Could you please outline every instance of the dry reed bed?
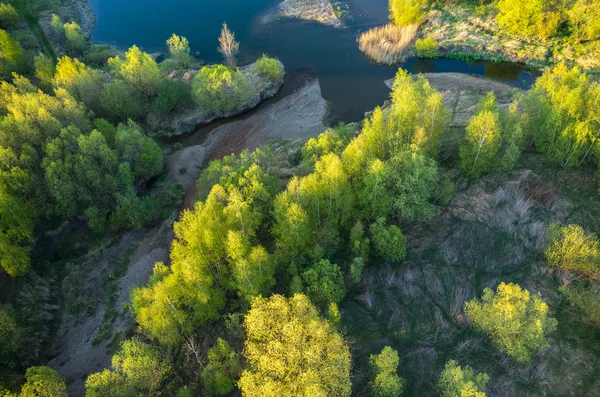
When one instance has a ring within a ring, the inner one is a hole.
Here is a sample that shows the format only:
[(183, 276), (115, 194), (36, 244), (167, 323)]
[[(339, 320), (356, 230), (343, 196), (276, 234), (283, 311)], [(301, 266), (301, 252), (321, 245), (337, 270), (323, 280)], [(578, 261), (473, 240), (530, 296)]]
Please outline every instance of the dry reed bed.
[(379, 63), (391, 65), (401, 62), (406, 59), (408, 54), (407, 50), (411, 47), (417, 35), (419, 26), (415, 24), (406, 26), (399, 26), (392, 24), (388, 24), (384, 26), (374, 28), (361, 34), (358, 40), (359, 44), (359, 49), (370, 58)]

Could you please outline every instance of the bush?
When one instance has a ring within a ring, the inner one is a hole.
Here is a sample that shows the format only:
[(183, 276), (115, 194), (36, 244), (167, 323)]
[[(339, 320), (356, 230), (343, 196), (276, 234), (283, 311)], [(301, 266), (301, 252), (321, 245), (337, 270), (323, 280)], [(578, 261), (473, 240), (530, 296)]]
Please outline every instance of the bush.
[(0, 79), (6, 80), (10, 78), (13, 73), (22, 73), (26, 68), (25, 60), (23, 55), (23, 51), (20, 45), (5, 31), (0, 29)]
[(569, 302), (587, 315), (592, 323), (597, 327), (600, 327), (600, 285), (596, 283), (586, 287), (582, 285), (563, 287), (560, 290), (566, 295)]
[(34, 58), (35, 76), (39, 79), (41, 83), (48, 87), (52, 85), (53, 80), (55, 71), (55, 66), (53, 60), (49, 57), (41, 53)]
[(100, 94), (100, 106), (103, 114), (111, 121), (116, 122), (125, 121), (129, 119), (137, 119), (141, 113), (141, 104), (139, 99), (125, 82), (117, 80), (104, 85)]
[(64, 24), (59, 16), (55, 14), (52, 14), (51, 21), (51, 25), (53, 29), (58, 35), (62, 37), (62, 36), (65, 32)]
[(422, 39), (417, 39), (415, 45), (415, 49), (417, 57), (422, 58), (438, 58), (438, 52), (439, 48), (437, 42), (433, 38), (429, 37)]
[(247, 104), (253, 94), (253, 88), (243, 73), (236, 69), (231, 69), (223, 65), (216, 65), (214, 66), (203, 67), (199, 74), (195, 78), (193, 84), (193, 91), (197, 100), (202, 107), (211, 112), (220, 116), (227, 116), (232, 114), (235, 110), (240, 108)]
[(173, 34), (166, 42), (171, 56), (177, 63), (179, 67), (188, 67), (192, 64), (192, 59), (190, 55), (190, 49), (188, 40), (184, 37)]
[(381, 218), (370, 226), (370, 231), (372, 236), (371, 240), (377, 254), (384, 259), (394, 262), (401, 262), (406, 256), (406, 239), (400, 229), (393, 225), (386, 227), (385, 224), (385, 219)]
[(405, 26), (413, 24), (419, 24), (423, 21), (424, 15), (424, 9), (427, 4), (427, 0), (390, 0), (389, 4), (390, 10), (390, 17), (397, 26)]
[(255, 71), (261, 76), (268, 78), (274, 82), (282, 83), (285, 74), (283, 66), (278, 59), (268, 57), (265, 53), (263, 56), (256, 61), (254, 67)]
[(446, 364), (444, 369), (441, 374), (438, 385), (442, 397), (485, 397), (484, 389), (490, 377), (486, 374), (482, 373), (475, 375), (473, 369), (467, 366), (463, 369), (456, 361), (450, 359)]
[(202, 373), (202, 378), (204, 385), (204, 391), (210, 396), (222, 396), (230, 394), (235, 387), (235, 380), (238, 378), (241, 368), (239, 355), (235, 352), (225, 340), (219, 338), (214, 346), (208, 352), (208, 363)]
[(590, 233), (586, 233), (581, 226), (575, 225), (560, 226), (552, 223), (549, 228), (549, 238), (550, 244), (545, 253), (546, 259), (550, 265), (582, 274), (589, 278), (598, 279), (600, 276), (600, 254), (599, 241), (596, 235)]
[(77, 51), (81, 52), (85, 48), (86, 40), (84, 33), (80, 26), (75, 22), (73, 22), (64, 24), (64, 30), (67, 41), (68, 48), (72, 51)]
[(518, 361), (525, 362), (530, 362), (534, 352), (548, 346), (547, 335), (556, 329), (557, 323), (555, 319), (548, 316), (548, 306), (542, 299), (540, 294), (531, 295), (529, 291), (523, 290), (516, 284), (508, 284), (502, 283), (498, 286), (496, 294), (487, 287), (484, 291), (481, 301), (475, 299), (465, 304), (465, 315), (471, 319), (476, 326), (488, 334), (499, 349)]
[(164, 78), (158, 88), (157, 96), (152, 105), (152, 110), (154, 114), (160, 117), (168, 115), (172, 111), (179, 105), (185, 105), (191, 102), (191, 90), (190, 85), (180, 80), (173, 80)]
[(18, 23), (20, 18), (18, 14), (12, 5), (4, 3), (0, 3), (0, 28), (5, 29), (9, 29), (14, 27)]
[(378, 397), (397, 397), (401, 395), (404, 386), (402, 378), (399, 377), (397, 373), (397, 368), (399, 364), (399, 359), (398, 352), (387, 345), (383, 349), (380, 354), (370, 356), (370, 361), (373, 377), (371, 384), (373, 391), (373, 396)]

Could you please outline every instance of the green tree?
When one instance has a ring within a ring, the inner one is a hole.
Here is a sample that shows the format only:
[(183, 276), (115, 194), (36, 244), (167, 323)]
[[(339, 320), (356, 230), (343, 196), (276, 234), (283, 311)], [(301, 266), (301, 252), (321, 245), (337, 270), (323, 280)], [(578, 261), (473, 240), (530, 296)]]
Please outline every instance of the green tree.
[(183, 81), (175, 79), (173, 80), (164, 78), (159, 86), (156, 98), (152, 104), (152, 110), (154, 114), (160, 117), (166, 116), (178, 106), (190, 105), (192, 103), (191, 86)]
[(114, 74), (118, 76), (128, 83), (133, 88), (139, 91), (145, 96), (150, 97), (156, 95), (160, 86), (163, 76), (155, 60), (148, 54), (141, 51), (137, 46), (133, 46), (125, 53), (125, 59), (115, 57), (108, 59), (108, 64)]
[(23, 276), (28, 272), (30, 265), (30, 257), (31, 245), (34, 240), (33, 236), (34, 222), (32, 215), (36, 212), (26, 203), (21, 199), (10, 193), (5, 185), (0, 182), (0, 266), (11, 276)]
[(350, 140), (353, 136), (355, 131), (344, 123), (341, 123), (333, 129), (328, 129), (315, 138), (310, 138), (302, 148), (302, 158), (313, 163), (314, 163), (326, 154), (333, 153), (340, 155)]
[(268, 299), (260, 297), (255, 298), (245, 319), (246, 337), (244, 354), (248, 362), (248, 368), (242, 373), (238, 385), (245, 397), (305, 397), (319, 395), (337, 397), (351, 395), (350, 370), (350, 352), (342, 337), (333, 328), (328, 321), (320, 318), (317, 310), (303, 294), (297, 294), (290, 299), (276, 294)]
[(228, 395), (235, 389), (236, 380), (239, 376), (241, 370), (241, 366), (239, 354), (233, 350), (229, 344), (224, 340), (219, 337), (216, 343), (208, 352), (208, 363), (202, 372), (202, 378), (204, 386), (204, 391), (210, 396), (223, 396)]
[(0, 30), (0, 79), (5, 80), (9, 79), (12, 73), (20, 73), (24, 71), (26, 67), (23, 51), (19, 43), (12, 38), (9, 33), (1, 29)]
[(501, 132), (500, 117), (497, 110), (495, 94), (491, 91), (485, 99), (480, 103), (480, 109), (476, 115), (472, 118), (467, 126), (465, 140), (460, 147), (460, 167), (472, 177), (479, 177), (481, 174), (490, 170), (494, 167), (497, 154), (500, 148), (502, 136)]
[(64, 23), (64, 28), (65, 36), (67, 40), (67, 45), (70, 50), (74, 52), (81, 52), (85, 49), (86, 41), (85, 34), (77, 22)]
[(399, 356), (397, 351), (387, 345), (379, 354), (370, 356), (370, 363), (372, 374), (372, 380), (371, 385), (373, 392), (373, 396), (378, 397), (399, 397), (402, 393), (404, 386), (402, 378), (399, 377), (397, 373), (397, 368), (399, 364)]
[(40, 366), (38, 367), (31, 367), (26, 370), (25, 377), (26, 381), (21, 390), (19, 397), (67, 397), (65, 382), (54, 369), (44, 366)]
[(548, 306), (542, 299), (539, 293), (532, 295), (528, 290), (523, 290), (516, 284), (509, 284), (501, 283), (498, 287), (496, 293), (487, 288), (484, 291), (481, 301), (475, 299), (465, 303), (465, 315), (472, 320), (476, 327), (489, 334), (495, 344), (504, 352), (517, 361), (528, 362), (532, 360), (533, 353), (548, 346), (547, 336), (556, 329), (557, 321), (548, 315)]
[(330, 263), (331, 262), (325, 259), (315, 263), (311, 266), (302, 274), (302, 278), (306, 287), (307, 294), (315, 305), (322, 308), (326, 307), (331, 303), (340, 303), (346, 295), (346, 289), (344, 285), (343, 273), (338, 265)]
[(5, 29), (11, 29), (19, 22), (20, 18), (17, 12), (11, 4), (7, 4), (3, 2), (0, 5), (0, 28)]
[(192, 64), (192, 59), (190, 55), (190, 49), (188, 40), (185, 37), (174, 34), (166, 41), (169, 52), (171, 56), (177, 63), (181, 67), (188, 67)]
[(163, 169), (163, 155), (162, 151), (156, 142), (151, 138), (144, 135), (139, 125), (130, 120), (127, 124), (119, 124), (115, 137), (115, 144), (120, 161), (129, 163), (136, 181), (152, 177), (161, 173)]
[(517, 0), (499, 0), (497, 4), (498, 13), (496, 18), (500, 26), (512, 33), (519, 35), (536, 36), (546, 38), (555, 34), (562, 20), (560, 11), (557, 11), (558, 3), (554, 0), (536, 0), (524, 2)]
[(488, 374), (482, 373), (475, 375), (473, 369), (467, 366), (463, 368), (454, 360), (451, 360), (446, 363), (445, 367), (440, 376), (438, 384), (442, 397), (486, 397), (484, 390), (489, 378)]
[(112, 121), (117, 122), (127, 121), (129, 119), (136, 119), (142, 114), (142, 106), (139, 99), (127, 84), (120, 80), (117, 80), (103, 85), (99, 98), (102, 114)]
[(264, 53), (261, 58), (260, 58), (255, 62), (254, 67), (255, 72), (262, 76), (267, 78), (274, 82), (281, 84), (285, 75), (285, 73), (283, 65), (278, 59), (269, 57)]
[(574, 225), (560, 226), (552, 223), (549, 228), (548, 239), (550, 243), (545, 252), (546, 259), (551, 266), (559, 267), (566, 270), (582, 274), (589, 278), (596, 279), (600, 278), (600, 242), (597, 236), (591, 233), (586, 233), (584, 229), (578, 225)]
[(43, 85), (47, 87), (51, 86), (54, 78), (55, 70), (55, 66), (53, 60), (49, 57), (42, 53), (34, 58), (35, 75), (40, 81)]
[(217, 65), (213, 66), (205, 66), (195, 78), (193, 84), (193, 92), (199, 104), (208, 111), (223, 116), (227, 116), (231, 114), (236, 110), (246, 105), (254, 93), (252, 86), (246, 77), (241, 71), (232, 69), (222, 65)]
[(577, 0), (571, 5), (566, 10), (569, 22), (572, 32), (572, 36), (575, 41), (579, 42), (596, 39), (600, 37), (600, 0)]
[(65, 34), (65, 29), (64, 24), (59, 16), (55, 14), (52, 14), (51, 19), (51, 25), (54, 31), (61, 37)]
[(112, 358), (113, 371), (105, 370), (98, 373), (91, 374), (86, 381), (86, 397), (99, 397), (108, 395), (104, 393), (116, 393), (109, 395), (127, 396), (136, 396), (143, 392), (151, 394), (158, 391), (162, 382), (170, 370), (170, 366), (163, 361), (158, 350), (153, 346), (143, 342), (140, 338), (136, 337), (122, 342), (120, 349)]
[(384, 218), (380, 218), (370, 226), (371, 240), (376, 253), (383, 259), (394, 262), (401, 262), (406, 256), (406, 239), (400, 229), (393, 225), (387, 226), (386, 227)]
[(22, 347), (23, 339), (22, 331), (17, 321), (15, 311), (12, 306), (8, 304), (0, 305), (0, 361), (4, 363), (10, 362)]
[(424, 10), (427, 5), (427, 0), (389, 0), (390, 14), (390, 18), (397, 26), (404, 26), (412, 24), (420, 24), (424, 18)]
[(55, 69), (55, 72), (52, 84), (54, 88), (64, 88), (74, 97), (85, 104), (90, 109), (96, 111), (100, 110), (100, 93), (102, 89), (103, 83), (101, 72), (90, 67), (84, 64), (75, 58), (64, 56), (59, 59)]

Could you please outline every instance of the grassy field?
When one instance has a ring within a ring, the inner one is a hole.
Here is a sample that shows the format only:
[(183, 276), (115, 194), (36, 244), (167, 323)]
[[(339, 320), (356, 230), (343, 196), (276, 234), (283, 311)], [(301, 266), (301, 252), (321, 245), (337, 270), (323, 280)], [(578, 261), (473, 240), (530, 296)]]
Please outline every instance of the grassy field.
[[(342, 305), (342, 313), (353, 356), (355, 395), (368, 394), (368, 357), (388, 344), (398, 350), (401, 358), (399, 374), (407, 379), (406, 396), (437, 396), (436, 381), (446, 361), (453, 359), (489, 374), (488, 396), (597, 396), (600, 380), (600, 336), (585, 320), (584, 316), (569, 305), (558, 291), (561, 284), (560, 277), (549, 270), (542, 253), (547, 222), (580, 223), (590, 230), (600, 233), (600, 205), (595, 188), (593, 169), (560, 169), (548, 163), (539, 155), (529, 154), (524, 156), (517, 171), (507, 174), (491, 175), (473, 183), (466, 180), (455, 180), (458, 191), (447, 207), (439, 207), (437, 217), (428, 223), (414, 223), (402, 225), (409, 243), (407, 260), (396, 268), (383, 263), (368, 270), (361, 284)], [(540, 292), (559, 322), (558, 331), (551, 336), (550, 347), (537, 355), (531, 364), (518, 364), (497, 350), (486, 336), (477, 332), (463, 314), (464, 302), (480, 296), (484, 288), (495, 288), (501, 281), (517, 283), (533, 292)]]

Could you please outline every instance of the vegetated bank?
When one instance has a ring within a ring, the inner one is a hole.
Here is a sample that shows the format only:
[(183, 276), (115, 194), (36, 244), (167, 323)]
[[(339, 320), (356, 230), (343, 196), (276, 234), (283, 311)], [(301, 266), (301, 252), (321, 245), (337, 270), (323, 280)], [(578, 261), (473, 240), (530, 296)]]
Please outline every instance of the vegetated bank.
[(318, 22), (320, 23), (338, 28), (345, 27), (340, 18), (343, 11), (340, 4), (334, 4), (329, 0), (285, 0), (277, 5), (277, 10), (263, 17), (263, 22), (267, 23), (281, 17), (286, 17)]

